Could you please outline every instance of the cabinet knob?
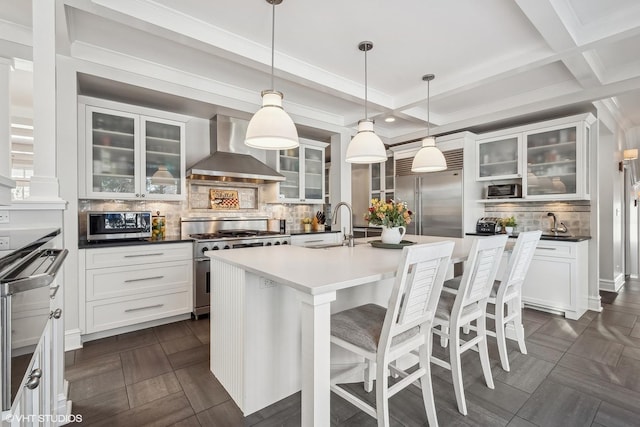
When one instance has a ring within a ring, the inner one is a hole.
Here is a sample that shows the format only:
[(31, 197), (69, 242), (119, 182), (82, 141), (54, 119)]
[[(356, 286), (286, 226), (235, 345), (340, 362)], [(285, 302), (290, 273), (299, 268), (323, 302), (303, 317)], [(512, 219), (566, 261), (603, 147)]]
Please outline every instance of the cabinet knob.
[(41, 369), (37, 368), (31, 372), (31, 373), (28, 378), (28, 380), (25, 385), (28, 389), (32, 390), (38, 387), (40, 383), (40, 378), (42, 377), (42, 373)]
[(140, 197), (140, 194), (138, 193), (135, 194), (136, 197)]
[(141, 197), (145, 197), (145, 196), (144, 192), (142, 195), (141, 193)]
[(62, 314), (62, 310), (59, 308), (55, 310), (50, 312), (49, 318), (57, 319), (61, 319), (60, 318)]

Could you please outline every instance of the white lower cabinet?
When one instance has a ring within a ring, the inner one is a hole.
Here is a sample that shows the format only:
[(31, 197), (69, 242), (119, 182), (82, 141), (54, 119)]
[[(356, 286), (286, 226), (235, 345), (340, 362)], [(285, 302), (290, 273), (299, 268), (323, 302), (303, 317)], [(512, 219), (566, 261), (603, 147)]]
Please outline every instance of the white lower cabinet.
[(62, 319), (51, 318), (47, 323), (36, 347), (24, 377), (17, 392), (10, 411), (3, 415), (3, 421), (2, 426), (52, 426), (61, 425), (62, 417), (58, 420), (56, 409), (58, 388), (56, 382), (57, 368), (56, 364), (58, 360), (53, 354), (53, 340), (54, 328), (61, 324)]
[(87, 249), (81, 251), (84, 268), (85, 333), (94, 333), (192, 312), (193, 306), (193, 283), (192, 243), (155, 244), (127, 247)]
[(332, 232), (328, 233), (315, 233), (292, 235), (291, 238), (291, 244), (295, 246), (308, 246), (328, 244), (336, 244), (340, 243), (341, 233), (337, 232)]
[(524, 283), (522, 291), (522, 300), (525, 305), (548, 311), (564, 313), (565, 317), (571, 319), (578, 319), (586, 312), (588, 304), (588, 241), (576, 242), (562, 242), (541, 240), (537, 247)]

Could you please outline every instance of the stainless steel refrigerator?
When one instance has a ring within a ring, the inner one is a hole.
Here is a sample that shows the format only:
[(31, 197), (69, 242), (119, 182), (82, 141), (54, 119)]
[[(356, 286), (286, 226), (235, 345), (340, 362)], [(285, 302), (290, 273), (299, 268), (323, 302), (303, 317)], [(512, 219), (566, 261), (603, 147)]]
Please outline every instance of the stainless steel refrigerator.
[(408, 208), (414, 212), (413, 220), (407, 228), (407, 234), (426, 235), (449, 237), (463, 237), (463, 170), (446, 170), (446, 171), (404, 176), (395, 176), (395, 200), (407, 202)]

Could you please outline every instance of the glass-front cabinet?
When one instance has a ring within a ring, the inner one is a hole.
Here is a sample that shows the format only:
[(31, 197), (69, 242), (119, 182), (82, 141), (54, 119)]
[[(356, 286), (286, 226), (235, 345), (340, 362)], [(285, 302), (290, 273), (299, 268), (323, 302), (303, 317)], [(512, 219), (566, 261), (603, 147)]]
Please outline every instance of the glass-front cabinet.
[(508, 135), (494, 138), (479, 140), (477, 144), (477, 157), (478, 161), (477, 176), (477, 181), (488, 180), (518, 178), (522, 176), (521, 169), (521, 135)]
[(278, 156), (277, 169), (287, 179), (279, 184), (279, 201), (290, 203), (324, 203), (325, 170), (324, 151), (327, 144), (310, 140), (299, 138), (300, 144), (298, 148), (286, 150), (280, 150)]
[(532, 131), (525, 133), (525, 144), (527, 159), (526, 195), (530, 198), (571, 198), (589, 195), (587, 166), (588, 162), (589, 135), (588, 128), (579, 123), (568, 125), (562, 125), (540, 130)]
[(392, 154), (390, 154), (385, 162), (371, 164), (370, 169), (370, 181), (371, 195), (370, 199), (376, 198), (380, 200), (388, 200), (394, 198), (394, 173), (395, 175), (394, 158)]
[(155, 118), (91, 106), (86, 106), (86, 121), (87, 159), (85, 170), (87, 175), (85, 192), (88, 197), (101, 198), (179, 200), (184, 199), (185, 184), (184, 175), (185, 166), (184, 145), (184, 123)]
[(279, 165), (279, 171), (286, 179), (285, 181), (280, 183), (280, 199), (285, 199), (300, 200), (300, 182), (301, 178), (300, 171), (300, 148), (294, 148), (296, 149), (280, 150), (278, 159)]
[(477, 149), (477, 180), (500, 184), (499, 180), (505, 180), (509, 183), (521, 183), (523, 198), (533, 200), (586, 200), (590, 199), (589, 168), (592, 133), (591, 127), (595, 122), (595, 116), (589, 113), (521, 126), (481, 136), (476, 145)]

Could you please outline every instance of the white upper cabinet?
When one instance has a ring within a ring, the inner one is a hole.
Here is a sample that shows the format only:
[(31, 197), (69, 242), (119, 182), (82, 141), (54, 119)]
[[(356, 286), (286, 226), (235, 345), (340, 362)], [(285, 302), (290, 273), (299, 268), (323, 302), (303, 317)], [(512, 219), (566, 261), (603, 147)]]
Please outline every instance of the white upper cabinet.
[(278, 151), (277, 158), (277, 170), (287, 179), (279, 184), (278, 202), (293, 203), (324, 203), (325, 167), (324, 154), (325, 148), (328, 144), (301, 138), (299, 148)]
[(586, 123), (582, 122), (558, 125), (543, 129), (525, 133), (525, 140), (527, 156), (527, 174), (524, 187), (527, 197), (532, 198), (557, 199), (576, 198), (589, 198), (588, 177), (588, 157), (590, 129)]
[(185, 199), (185, 122), (175, 121), (90, 105), (85, 106), (85, 142), (83, 146), (85, 179), (80, 185), (80, 196), (97, 199), (108, 199), (113, 198), (126, 199), (181, 200)]
[(522, 142), (521, 134), (516, 134), (477, 140), (477, 157), (478, 161), (477, 174), (477, 181), (488, 180), (518, 178), (522, 176), (521, 160)]
[(592, 134), (591, 128), (596, 118), (591, 114), (583, 114), (509, 129), (480, 136), (477, 142), (476, 180), (481, 181), (494, 181), (507, 179), (511, 182), (521, 180), (524, 200), (569, 200), (573, 199), (586, 200), (590, 199), (589, 178), (589, 159)]
[(394, 188), (395, 176), (394, 158), (393, 153), (388, 153), (387, 161), (380, 163), (375, 163), (370, 165), (370, 171), (371, 199), (376, 198), (380, 200), (385, 200), (394, 199)]

